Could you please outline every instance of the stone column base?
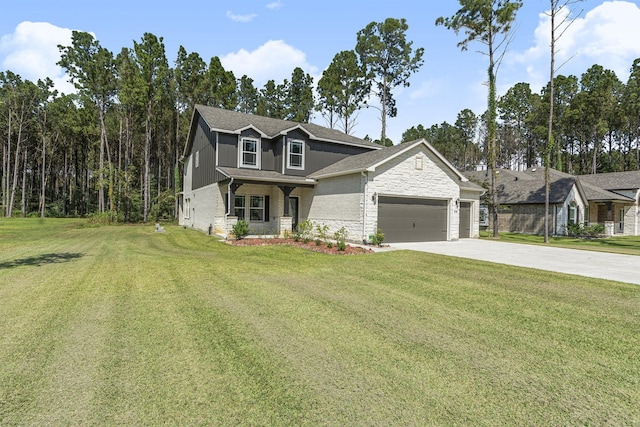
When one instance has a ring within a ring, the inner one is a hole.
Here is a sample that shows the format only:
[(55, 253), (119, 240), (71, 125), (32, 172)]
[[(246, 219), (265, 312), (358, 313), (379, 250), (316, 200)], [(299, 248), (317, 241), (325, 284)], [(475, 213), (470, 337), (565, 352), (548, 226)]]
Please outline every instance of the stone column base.
[(286, 234), (291, 234), (292, 232), (292, 217), (288, 216), (282, 216), (284, 217), (279, 217), (279, 226), (278, 230), (280, 238), (281, 237), (285, 237)]
[(604, 233), (606, 237), (611, 237), (614, 235), (615, 231), (615, 226), (613, 221), (605, 221), (604, 226), (605, 224), (605, 229)]
[(234, 233), (232, 231), (234, 225), (238, 223), (238, 217), (236, 216), (229, 216), (227, 217), (226, 228), (226, 236), (227, 238)]

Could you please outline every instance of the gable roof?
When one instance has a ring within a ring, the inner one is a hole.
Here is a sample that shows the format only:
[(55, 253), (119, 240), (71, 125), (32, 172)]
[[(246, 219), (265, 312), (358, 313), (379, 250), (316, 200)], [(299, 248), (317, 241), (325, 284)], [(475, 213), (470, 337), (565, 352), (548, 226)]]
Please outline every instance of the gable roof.
[(193, 125), (196, 121), (196, 116), (200, 116), (206, 123), (212, 131), (225, 133), (238, 134), (247, 129), (255, 129), (263, 138), (272, 139), (298, 129), (308, 134), (312, 139), (346, 145), (364, 147), (374, 150), (380, 149), (379, 145), (344, 133), (338, 130), (326, 128), (312, 123), (302, 123), (250, 114), (197, 104), (194, 109), (192, 120), (192, 124), (183, 155), (187, 155), (190, 149), (191, 139), (191, 134), (193, 130)]
[[(544, 167), (534, 167), (524, 171), (517, 171), (502, 169), (498, 171), (497, 195), (500, 204), (545, 204), (545, 190)], [(564, 203), (574, 185), (583, 198), (589, 201), (611, 201), (630, 202), (630, 198), (607, 190), (584, 180), (582, 176), (578, 177), (553, 169), (549, 169), (550, 177), (550, 184), (549, 203), (554, 204)], [(489, 182), (489, 172), (485, 170), (465, 173), (470, 179), (480, 182)]]
[(484, 191), (482, 187), (469, 182), (467, 178), (461, 173), (424, 139), (414, 141), (383, 148), (379, 150), (367, 152), (345, 158), (313, 173), (309, 177), (315, 179), (319, 179), (345, 175), (367, 171), (373, 171), (379, 166), (401, 155), (417, 146), (422, 145), (435, 155), (445, 166), (451, 174), (458, 178), (458, 182), (466, 182), (465, 188), (473, 190)]
[(578, 178), (582, 181), (602, 188), (608, 190), (635, 190), (640, 189), (640, 170), (634, 171), (606, 173), (602, 173), (586, 175), (579, 175)]

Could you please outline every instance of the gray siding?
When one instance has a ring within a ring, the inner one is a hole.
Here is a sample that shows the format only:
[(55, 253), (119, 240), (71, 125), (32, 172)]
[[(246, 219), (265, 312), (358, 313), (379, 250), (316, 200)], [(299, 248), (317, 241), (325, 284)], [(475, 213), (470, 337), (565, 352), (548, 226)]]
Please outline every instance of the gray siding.
[(225, 167), (237, 167), (238, 157), (238, 153), (237, 149), (238, 143), (238, 135), (230, 134), (218, 133), (218, 165)]
[[(197, 189), (211, 184), (215, 182), (215, 135), (206, 124), (202, 118), (200, 118), (196, 127), (194, 134), (192, 148), (192, 153), (193, 157), (191, 166), (193, 171), (192, 188)], [(198, 158), (198, 165), (196, 168), (196, 155)]]
[[(308, 175), (332, 164), (348, 156), (352, 156), (366, 152), (371, 151), (369, 148), (343, 145), (320, 141), (308, 140), (306, 150), (305, 171), (296, 171), (303, 175)], [(293, 171), (287, 171), (287, 173), (294, 174)]]

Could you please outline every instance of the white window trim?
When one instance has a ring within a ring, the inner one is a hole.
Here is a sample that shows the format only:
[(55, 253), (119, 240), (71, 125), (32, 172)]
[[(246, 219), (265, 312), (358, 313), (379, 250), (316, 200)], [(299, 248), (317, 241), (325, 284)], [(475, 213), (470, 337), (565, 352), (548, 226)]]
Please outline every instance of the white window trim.
[[(257, 138), (249, 137), (240, 137), (238, 147), (238, 167), (243, 168), (260, 169), (261, 165), (261, 140)], [(244, 158), (243, 154), (245, 153), (244, 148), (244, 141), (253, 141), (256, 145), (256, 164), (254, 165), (244, 164)]]
[[(287, 168), (295, 170), (305, 170), (305, 150), (306, 152), (305, 143), (303, 140), (293, 139), (289, 139), (286, 144), (287, 148)], [(302, 148), (302, 154), (295, 153), (291, 153), (291, 147), (292, 143), (297, 143), (301, 144)], [(295, 166), (291, 165), (291, 155), (301, 156), (301, 166)]]
[(198, 168), (199, 166), (199, 151), (196, 151), (195, 154), (195, 168)]

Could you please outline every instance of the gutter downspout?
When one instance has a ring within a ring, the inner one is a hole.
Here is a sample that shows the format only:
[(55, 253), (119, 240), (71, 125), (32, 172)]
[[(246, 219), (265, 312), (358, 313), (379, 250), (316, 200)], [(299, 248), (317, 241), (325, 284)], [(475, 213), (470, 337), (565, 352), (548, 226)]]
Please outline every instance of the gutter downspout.
[(228, 216), (230, 215), (230, 211), (232, 202), (231, 197), (231, 193), (230, 189), (234, 181), (234, 179), (232, 176), (228, 185), (228, 192), (227, 190), (228, 198), (227, 196), (228, 202), (227, 207), (227, 211), (225, 214), (225, 240), (228, 236), (228, 232), (227, 230), (228, 228)]
[(361, 171), (361, 174), (364, 179), (363, 192), (363, 211), (362, 240), (364, 244), (367, 240), (366, 228), (367, 214), (367, 207), (368, 199), (367, 190), (368, 176), (366, 171)]

